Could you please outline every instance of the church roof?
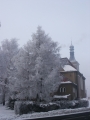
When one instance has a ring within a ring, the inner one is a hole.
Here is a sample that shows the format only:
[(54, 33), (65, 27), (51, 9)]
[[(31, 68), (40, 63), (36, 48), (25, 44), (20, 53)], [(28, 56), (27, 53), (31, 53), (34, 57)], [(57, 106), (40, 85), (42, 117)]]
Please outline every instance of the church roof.
[(61, 66), (62, 68), (60, 72), (72, 72), (70, 71), (74, 72), (72, 71), (78, 72), (79, 75), (82, 76), (83, 79), (85, 80), (86, 79), (83, 75), (83, 74), (78, 71), (75, 67), (69, 60), (66, 56), (65, 58), (61, 58)]
[(69, 65), (76, 69), (74, 65), (71, 63), (67, 57), (63, 58), (61, 58), (61, 63), (62, 67), (66, 65)]
[(64, 65), (63, 69), (65, 70), (63, 71), (77, 71), (75, 68), (70, 65)]

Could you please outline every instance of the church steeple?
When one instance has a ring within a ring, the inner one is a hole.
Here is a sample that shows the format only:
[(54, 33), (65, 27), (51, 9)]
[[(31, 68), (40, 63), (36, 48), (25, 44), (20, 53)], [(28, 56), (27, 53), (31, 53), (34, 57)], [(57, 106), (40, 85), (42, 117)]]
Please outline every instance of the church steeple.
[(70, 52), (70, 59), (68, 60), (72, 61), (76, 61), (74, 55), (74, 45), (73, 47), (72, 42), (71, 40)]
[(73, 47), (72, 42), (71, 40), (70, 52), (70, 59), (69, 57), (70, 62), (74, 65), (77, 70), (79, 71), (79, 63), (75, 60), (74, 53), (74, 45)]

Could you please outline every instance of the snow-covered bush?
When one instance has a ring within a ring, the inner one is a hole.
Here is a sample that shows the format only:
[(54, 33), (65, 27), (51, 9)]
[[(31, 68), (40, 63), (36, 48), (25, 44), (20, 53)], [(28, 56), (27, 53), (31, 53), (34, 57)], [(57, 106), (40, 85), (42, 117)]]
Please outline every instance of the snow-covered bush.
[(53, 103), (49, 102), (51, 103), (39, 103), (34, 105), (33, 107), (34, 107), (33, 111), (38, 112), (45, 112), (55, 110), (60, 108), (60, 107), (57, 103)]
[(64, 100), (66, 101), (56, 101), (56, 104), (57, 102), (60, 106), (60, 109), (65, 109), (70, 108), (74, 109), (75, 108), (88, 107), (89, 103), (88, 100), (76, 100), (70, 101)]
[(79, 100), (77, 105), (75, 105), (79, 108), (80, 107), (88, 107), (89, 105), (89, 101), (87, 100)]
[(14, 106), (16, 99), (9, 98), (6, 104), (6, 106), (13, 110), (14, 108)]
[(14, 105), (14, 108), (15, 114), (20, 114), (20, 107), (22, 103), (22, 101), (16, 101)]
[(72, 101), (62, 100), (64, 101), (56, 101), (56, 102), (60, 107), (60, 109), (63, 109), (72, 108), (73, 104), (72, 105)]
[(16, 101), (14, 105), (15, 114), (26, 114), (33, 111), (34, 102), (32, 101)]
[(46, 103), (48, 104), (44, 103), (40, 103), (29, 101), (16, 101), (15, 103), (14, 110), (15, 108), (15, 113), (18, 114), (26, 114), (32, 112), (45, 112), (58, 109), (60, 108), (60, 105), (56, 103)]
[(49, 103), (48, 106), (47, 110), (49, 111), (54, 110), (60, 109), (60, 105), (56, 103)]
[(15, 113), (18, 114), (26, 114), (32, 112), (44, 112), (60, 109), (67, 109), (71, 108), (71, 109), (83, 107), (88, 107), (88, 101), (86, 100), (77, 100), (69, 101), (65, 100), (67, 101), (58, 101), (46, 103), (37, 102), (39, 103), (35, 102), (29, 101), (16, 101), (15, 103), (14, 110), (15, 108)]
[(33, 104), (28, 103), (30, 104), (22, 103), (21, 102), (20, 110), (20, 114), (26, 114), (32, 111), (33, 105)]

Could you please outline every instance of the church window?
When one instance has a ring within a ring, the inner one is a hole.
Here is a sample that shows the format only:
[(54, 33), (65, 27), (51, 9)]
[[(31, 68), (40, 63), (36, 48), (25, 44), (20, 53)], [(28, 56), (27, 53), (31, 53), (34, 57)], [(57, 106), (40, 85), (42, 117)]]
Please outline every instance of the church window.
[(62, 92), (62, 86), (60, 89), (60, 92)]
[(66, 88), (64, 86), (63, 91), (64, 92), (66, 92)]

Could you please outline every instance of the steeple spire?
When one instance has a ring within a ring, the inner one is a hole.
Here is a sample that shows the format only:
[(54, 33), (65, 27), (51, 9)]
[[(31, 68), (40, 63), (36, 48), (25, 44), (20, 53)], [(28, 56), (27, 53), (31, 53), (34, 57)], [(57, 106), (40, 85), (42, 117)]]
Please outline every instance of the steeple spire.
[(70, 52), (70, 61), (76, 61), (74, 55), (74, 45), (73, 47), (72, 42), (71, 40)]
[(71, 63), (75, 66), (75, 67), (79, 72), (79, 63), (75, 60), (74, 53), (74, 45), (73, 47), (72, 42), (71, 40), (70, 52), (70, 59), (69, 59)]

